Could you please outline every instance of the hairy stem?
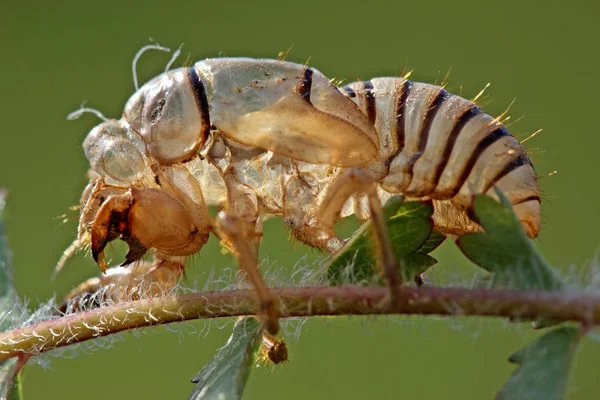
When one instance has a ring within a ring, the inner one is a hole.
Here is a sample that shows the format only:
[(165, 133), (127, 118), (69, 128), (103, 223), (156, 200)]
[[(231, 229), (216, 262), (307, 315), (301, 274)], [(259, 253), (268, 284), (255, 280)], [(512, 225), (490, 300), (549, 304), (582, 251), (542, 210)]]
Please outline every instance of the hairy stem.
[[(508, 318), (512, 320), (536, 320), (541, 318), (559, 321), (578, 321), (587, 326), (600, 325), (600, 296), (579, 293), (557, 292), (523, 292), (503, 290), (428, 287), (414, 288), (398, 288), (396, 301), (390, 304), (388, 287), (296, 287), (292, 288), (273, 288), (273, 293), (278, 299), (282, 318), (337, 315), (430, 314), (453, 316), (491, 316)], [(25, 354), (36, 354), (57, 348), (130, 329), (193, 319), (229, 317), (255, 314), (258, 307), (254, 291), (242, 289), (167, 296), (121, 303), (89, 311), (72, 314), (5, 332), (0, 334), (0, 361)]]

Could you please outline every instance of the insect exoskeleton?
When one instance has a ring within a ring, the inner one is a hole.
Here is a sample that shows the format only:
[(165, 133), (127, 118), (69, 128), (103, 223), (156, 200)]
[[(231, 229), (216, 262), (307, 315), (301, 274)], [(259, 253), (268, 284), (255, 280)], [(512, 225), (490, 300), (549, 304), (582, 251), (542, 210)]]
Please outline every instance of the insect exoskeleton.
[(433, 199), (435, 210), (434, 221), (438, 230), (448, 234), (461, 234), (480, 229), (463, 213), (469, 210), (474, 195), (484, 193), (496, 197), (493, 186), (497, 186), (513, 205), (514, 211), (527, 234), (532, 238), (538, 235), (540, 227), (540, 195), (533, 166), (525, 150), (520, 144), (497, 119), (481, 111), (474, 102), (449, 93), (442, 87), (425, 83), (413, 82), (403, 78), (377, 78), (369, 81), (352, 83), (342, 88), (343, 92), (356, 103), (375, 126), (379, 136), (380, 161), (389, 167), (386, 175), (378, 182), (384, 190), (414, 198), (426, 198)]
[[(83, 197), (79, 241), (89, 241), (94, 257), (104, 269), (101, 255), (107, 243), (120, 237), (131, 247), (124, 264), (139, 260), (148, 249), (154, 249), (157, 266), (175, 256), (187, 256), (199, 251), (212, 231), (237, 255), (240, 266), (255, 286), (273, 332), (277, 330), (277, 310), (257, 268), (262, 219), (270, 215), (282, 215), (295, 237), (311, 246), (334, 253), (343, 243), (332, 230), (336, 220), (355, 213), (361, 220), (377, 214), (377, 203), (394, 194), (434, 201), (436, 228), (449, 235), (481, 230), (467, 215), (474, 194), (493, 193), (493, 186), (500, 188), (511, 202), (528, 235), (535, 238), (540, 228), (539, 194), (535, 173), (524, 149), (499, 121), (482, 112), (474, 103), (446, 92), (443, 88), (400, 78), (379, 78), (338, 88), (317, 69), (285, 61), (243, 58), (215, 58), (164, 73), (145, 84), (127, 102), (122, 119), (105, 121), (91, 131), (83, 145), (92, 168), (91, 183)], [(208, 215), (209, 204), (222, 208), (214, 222)]]

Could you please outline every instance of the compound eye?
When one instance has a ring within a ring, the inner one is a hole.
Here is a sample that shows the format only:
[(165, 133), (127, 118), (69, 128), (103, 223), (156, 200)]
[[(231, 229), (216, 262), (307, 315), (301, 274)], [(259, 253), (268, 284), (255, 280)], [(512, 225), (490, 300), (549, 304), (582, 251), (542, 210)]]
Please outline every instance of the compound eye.
[[(151, 81), (140, 89), (141, 95), (137, 94), (133, 96), (126, 106), (125, 117), (130, 125), (142, 136), (149, 154), (164, 166), (187, 160), (195, 155), (206, 140), (209, 128), (208, 119), (203, 117), (197, 103), (194, 90), (184, 68), (166, 73)], [(139, 112), (140, 104), (143, 104), (141, 114)], [(141, 118), (141, 128), (138, 130)]]
[(100, 125), (92, 130), (84, 142), (84, 150), (87, 157), (93, 170), (105, 178), (109, 183), (117, 185), (125, 183), (130, 184), (134, 183), (147, 173), (148, 168), (140, 148), (144, 148), (142, 140), (136, 134), (129, 131), (117, 121), (109, 121)]
[(126, 183), (133, 183), (139, 179), (145, 168), (144, 159), (136, 147), (123, 139), (109, 138), (104, 141), (100, 148), (99, 167), (111, 177), (118, 181)]

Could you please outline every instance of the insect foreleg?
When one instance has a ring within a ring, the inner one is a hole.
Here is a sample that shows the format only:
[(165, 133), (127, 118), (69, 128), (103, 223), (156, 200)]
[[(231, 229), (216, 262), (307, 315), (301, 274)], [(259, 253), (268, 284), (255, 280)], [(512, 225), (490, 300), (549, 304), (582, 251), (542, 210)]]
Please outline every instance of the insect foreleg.
[(380, 261), (380, 273), (385, 276), (390, 288), (392, 301), (394, 301), (398, 280), (397, 263), (394, 257), (380, 200), (376, 190), (375, 178), (366, 171), (358, 168), (353, 168), (345, 171), (336, 177), (327, 190), (326, 195), (321, 204), (316, 222), (327, 229), (332, 229), (336, 221), (340, 218), (341, 211), (348, 198), (357, 193), (363, 193), (367, 194), (372, 223), (372, 231)]
[(260, 312), (266, 314), (267, 320), (267, 330), (272, 334), (278, 333), (278, 312), (274, 301), (274, 297), (267, 287), (260, 273), (257, 260), (257, 248), (253, 248), (251, 239), (254, 232), (254, 228), (253, 224), (222, 210), (218, 215), (216, 221), (216, 227), (220, 237), (228, 242), (229, 246), (235, 254), (240, 268), (246, 273), (246, 277), (253, 285), (260, 303)]
[(127, 243), (129, 247), (124, 266), (140, 259), (148, 249), (152, 248), (156, 249), (166, 257), (190, 255), (198, 251), (207, 242), (209, 231), (209, 225), (198, 226), (194, 223), (198, 216), (189, 213), (195, 209), (187, 209), (185, 203), (164, 189), (152, 188), (144, 188), (140, 189), (132, 188), (123, 194), (110, 196), (101, 206), (91, 227), (91, 246), (92, 254), (102, 270), (106, 268), (103, 258), (103, 250), (109, 242), (119, 237)]

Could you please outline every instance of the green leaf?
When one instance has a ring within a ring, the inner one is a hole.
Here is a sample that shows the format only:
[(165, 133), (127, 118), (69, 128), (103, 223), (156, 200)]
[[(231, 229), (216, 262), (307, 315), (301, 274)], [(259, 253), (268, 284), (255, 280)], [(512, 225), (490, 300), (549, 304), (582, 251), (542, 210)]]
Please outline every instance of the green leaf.
[(19, 372), (15, 378), (13, 384), (13, 388), (10, 392), (7, 397), (7, 400), (20, 400), (23, 398), (22, 383), (22, 376)]
[(18, 400), (22, 399), (22, 390), (21, 379), (22, 375), (20, 373), (26, 362), (29, 356), (25, 356), (19, 359), (10, 359), (1, 364), (0, 365), (0, 398), (10, 400)]
[(15, 371), (16, 375), (13, 382), (13, 386), (12, 390), (8, 393), (7, 400), (20, 400), (23, 398), (22, 389), (22, 378), (21, 380), (22, 375), (18, 372), (20, 371)]
[(424, 254), (419, 251), (399, 259), (399, 268), (402, 275), (400, 280), (403, 282), (413, 281), (418, 276), (423, 273), (429, 268), (437, 263), (436, 259), (426, 254)]
[(14, 305), (14, 300), (18, 299), (17, 293), (14, 287), (12, 269), (11, 256), (7, 241), (5, 234), (4, 223), (4, 210), (6, 195), (6, 191), (0, 187), (0, 331), (5, 331), (12, 323), (12, 318), (6, 318), (11, 309), (11, 305)]
[[(0, 332), (13, 328), (16, 317), (14, 307), (18, 301), (18, 296), (13, 281), (11, 256), (5, 234), (4, 223), (4, 209), (6, 197), (6, 191), (0, 187)], [(24, 363), (19, 363), (15, 358), (0, 362), (0, 396), (7, 394), (8, 399), (12, 399), (17, 400), (21, 398), (21, 394), (19, 380), (19, 373)]]
[[(431, 203), (415, 202), (403, 202), (400, 197), (396, 196), (387, 201), (383, 209), (393, 250), (403, 275), (401, 279), (405, 281), (411, 280), (438, 261), (427, 255), (441, 244), (446, 237), (433, 229), (433, 223), (432, 219), (433, 207)], [(326, 266), (330, 284), (337, 285), (346, 283), (367, 284), (384, 282), (378, 275), (374, 246), (371, 235), (371, 221), (368, 221), (359, 228), (352, 237), (332, 258)]]
[(502, 388), (495, 398), (499, 400), (511, 400), (515, 399), (524, 400), (555, 400), (564, 399), (567, 388), (569, 369), (575, 349), (582, 334), (578, 329), (570, 327), (560, 327), (551, 331), (512, 355), (508, 360), (512, 363), (518, 364), (519, 366)]
[(426, 241), (423, 245), (418, 251), (424, 254), (429, 254), (440, 246), (445, 240), (446, 236), (440, 232), (434, 229)]
[(560, 278), (538, 252), (532, 241), (528, 238), (512, 211), (512, 206), (500, 191), (496, 191), (501, 200), (500, 204), (488, 195), (476, 195), (473, 205), (474, 217), (484, 229), (486, 233), (470, 233), (462, 236), (457, 240), (457, 244), (464, 254), (475, 263), (493, 274), (492, 281), (494, 287), (521, 290), (560, 290), (564, 285)]
[(237, 321), (232, 334), (227, 342), (217, 353), (211, 362), (204, 366), (192, 381), (197, 384), (189, 398), (190, 400), (223, 399), (240, 399), (242, 394), (254, 360), (254, 355), (261, 341), (262, 333), (262, 324), (252, 316)]
[(394, 252), (399, 260), (406, 256), (419, 250), (425, 244), (433, 229), (433, 222), (432, 218), (433, 212), (433, 206), (431, 203), (410, 202), (402, 204), (395, 214), (388, 221), (388, 229), (390, 238)]

